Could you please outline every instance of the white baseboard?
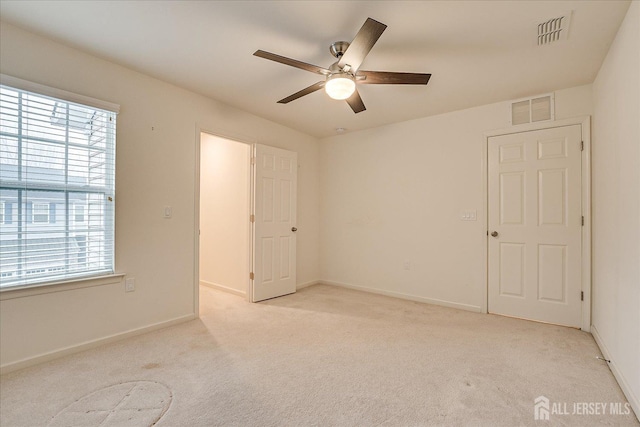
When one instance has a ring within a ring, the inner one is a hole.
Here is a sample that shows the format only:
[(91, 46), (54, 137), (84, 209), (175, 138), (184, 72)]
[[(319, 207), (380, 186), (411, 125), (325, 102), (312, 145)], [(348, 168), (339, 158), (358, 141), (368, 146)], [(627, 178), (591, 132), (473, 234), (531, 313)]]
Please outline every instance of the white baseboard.
[(305, 283), (299, 284), (296, 285), (296, 290), (298, 290), (311, 286), (323, 283), (323, 282), (317, 280), (313, 280)]
[(608, 349), (604, 343), (595, 326), (591, 324), (591, 333), (594, 338), (604, 357), (606, 359), (610, 360), (609, 367), (625, 396), (629, 402), (638, 420), (640, 421), (640, 399), (633, 392), (621, 371), (618, 368), (616, 363)]
[(74, 345), (17, 361), (5, 364), (0, 366), (0, 374), (3, 374), (15, 371), (52, 360), (68, 355), (76, 353), (128, 338), (171, 326), (195, 319), (195, 314), (190, 314), (165, 321), (156, 323), (151, 325), (119, 333)]
[(322, 280), (317, 283), (352, 289), (372, 293), (408, 300), (425, 303), (474, 312), (481, 312), (482, 310), (480, 306), (465, 304), (442, 300), (428, 298), (412, 295), (366, 287), (362, 286), (330, 281)]
[(198, 283), (202, 286), (204, 286), (219, 290), (233, 294), (243, 297), (246, 297), (246, 292), (242, 291), (226, 286), (216, 283), (202, 280)]
[[(246, 292), (239, 291), (237, 290), (217, 283), (201, 280), (199, 285), (212, 288), (244, 297), (246, 297)], [(296, 285), (296, 290), (298, 290), (314, 285), (322, 283), (323, 282), (316, 280), (311, 281)]]

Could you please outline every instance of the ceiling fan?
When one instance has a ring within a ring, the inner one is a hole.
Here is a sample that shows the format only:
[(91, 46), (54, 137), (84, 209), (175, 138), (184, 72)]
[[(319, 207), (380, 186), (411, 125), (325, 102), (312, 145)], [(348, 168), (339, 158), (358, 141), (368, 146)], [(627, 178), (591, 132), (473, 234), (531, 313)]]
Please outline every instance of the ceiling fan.
[(375, 20), (368, 18), (351, 43), (340, 41), (333, 43), (330, 47), (330, 53), (339, 60), (328, 68), (324, 68), (261, 50), (256, 51), (253, 55), (322, 75), (326, 78), (277, 102), (285, 104), (323, 88), (331, 98), (346, 101), (356, 114), (366, 109), (355, 84), (419, 84), (426, 85), (432, 74), (358, 70), (360, 66), (387, 26)]

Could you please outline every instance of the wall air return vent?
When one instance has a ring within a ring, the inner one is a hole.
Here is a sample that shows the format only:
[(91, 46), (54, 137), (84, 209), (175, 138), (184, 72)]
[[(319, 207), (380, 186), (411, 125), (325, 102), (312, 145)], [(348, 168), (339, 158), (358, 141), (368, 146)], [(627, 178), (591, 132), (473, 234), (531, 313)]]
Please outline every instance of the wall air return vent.
[(550, 19), (538, 24), (537, 29), (537, 45), (543, 45), (548, 44), (562, 40), (566, 40), (568, 37), (570, 21), (571, 21), (571, 11), (560, 16)]
[(554, 94), (546, 94), (530, 98), (517, 100), (510, 102), (511, 118), (511, 124), (515, 125), (552, 120), (555, 120), (554, 101)]

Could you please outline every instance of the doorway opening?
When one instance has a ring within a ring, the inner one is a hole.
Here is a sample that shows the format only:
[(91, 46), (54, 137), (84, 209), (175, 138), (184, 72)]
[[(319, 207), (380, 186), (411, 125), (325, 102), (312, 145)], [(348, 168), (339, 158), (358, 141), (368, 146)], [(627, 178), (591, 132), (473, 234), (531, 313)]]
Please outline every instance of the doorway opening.
[(199, 132), (196, 150), (195, 209), (194, 312), (198, 317), (200, 301), (200, 286), (207, 286), (242, 296), (248, 301), (257, 302), (296, 292), (296, 271), (297, 153), (279, 148), (253, 143), (246, 143), (205, 132)]
[(251, 268), (251, 232), (249, 219), (251, 208), (250, 200), (251, 190), (250, 167), (251, 145), (207, 133), (200, 132), (199, 189), (199, 246), (198, 269), (199, 285), (214, 288), (248, 298), (250, 286), (249, 272)]

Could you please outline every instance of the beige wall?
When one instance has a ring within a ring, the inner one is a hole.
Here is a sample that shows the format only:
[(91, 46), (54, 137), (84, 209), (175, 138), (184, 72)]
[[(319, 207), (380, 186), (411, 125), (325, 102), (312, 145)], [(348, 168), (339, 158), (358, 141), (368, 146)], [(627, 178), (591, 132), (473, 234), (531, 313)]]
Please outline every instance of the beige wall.
[[(321, 140), (322, 196), (321, 278), (328, 282), (479, 311), (483, 304), (484, 278), (485, 224), (482, 195), (483, 132), (509, 127), (509, 104), (504, 102), (333, 137)], [(556, 91), (556, 119), (588, 115), (592, 113), (591, 85)], [(477, 210), (478, 221), (460, 221), (460, 210)], [(410, 270), (404, 270), (404, 261), (410, 262)]]
[(203, 133), (201, 138), (200, 199), (200, 283), (226, 289), (238, 294), (246, 294), (249, 275), (249, 173), (250, 145)]
[(593, 332), (606, 354), (611, 360), (611, 367), (640, 419), (640, 2), (633, 1), (593, 85), (595, 111), (593, 126), (593, 190)]
[[(0, 38), (0, 72), (37, 83), (120, 104), (117, 128), (116, 203), (116, 270), (136, 279), (136, 292), (125, 293), (122, 285), (108, 285), (1, 301), (0, 306), (0, 365), (5, 366), (70, 347), (175, 319), (187, 318), (194, 313), (195, 201), (196, 141), (199, 127), (223, 135), (297, 151), (299, 160), (298, 189), (298, 242), (297, 261), (298, 283), (313, 282), (319, 278), (318, 260), (319, 240), (319, 179), (317, 139), (217, 102), (22, 30), (2, 22)], [(164, 205), (173, 206), (173, 219), (163, 219)]]
[[(200, 128), (247, 141), (254, 141), (299, 152), (297, 283), (304, 284), (318, 279), (472, 309), (482, 306), (484, 233), (481, 162), (483, 131), (508, 127), (508, 106), (504, 102), (325, 139), (318, 144), (317, 139), (2, 23), (0, 38), (0, 72), (122, 105), (118, 123), (116, 222), (116, 270), (137, 279), (137, 291), (125, 294), (121, 285), (108, 285), (2, 301), (0, 305), (0, 362), (2, 366), (169, 320), (185, 318), (194, 312), (195, 142)], [(592, 89), (591, 85), (556, 91), (557, 119), (593, 114), (593, 329), (612, 358), (612, 368), (638, 411), (640, 391), (640, 272), (640, 257), (639, 98), (640, 4), (634, 1)], [(478, 210), (478, 222), (461, 222), (458, 216), (462, 209)], [(173, 205), (173, 219), (162, 219), (162, 207)], [(403, 270), (404, 261), (410, 261), (410, 270)]]

